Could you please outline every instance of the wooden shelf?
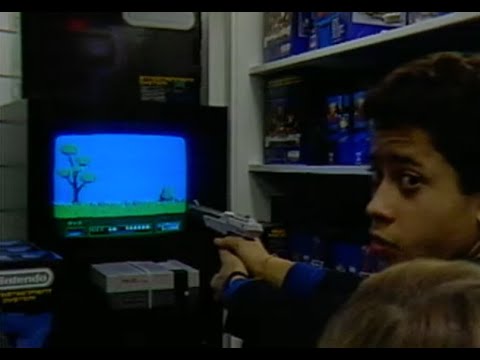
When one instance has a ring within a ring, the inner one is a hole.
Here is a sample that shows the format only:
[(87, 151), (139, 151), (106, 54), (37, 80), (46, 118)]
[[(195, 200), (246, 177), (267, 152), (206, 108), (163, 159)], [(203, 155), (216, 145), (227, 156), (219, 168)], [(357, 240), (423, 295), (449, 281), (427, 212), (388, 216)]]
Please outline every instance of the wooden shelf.
[[(362, 58), (374, 65), (379, 58), (377, 51), (381, 49), (383, 54), (393, 57), (403, 56), (408, 51), (418, 51), (418, 45), (413, 43), (418, 39), (427, 52), (440, 50), (444, 47), (453, 47), (445, 50), (456, 50), (455, 46), (459, 45), (454, 36), (441, 36), (437, 33), (457, 26), (471, 23), (480, 20), (480, 12), (456, 12), (399, 28), (385, 31), (377, 34), (353, 40), (336, 45), (308, 52), (282, 59), (250, 67), (249, 75), (263, 76), (287, 70), (312, 66), (365, 66), (364, 62), (358, 65), (358, 59)], [(418, 37), (423, 34), (432, 33), (436, 35), (434, 42), (426, 42)]]

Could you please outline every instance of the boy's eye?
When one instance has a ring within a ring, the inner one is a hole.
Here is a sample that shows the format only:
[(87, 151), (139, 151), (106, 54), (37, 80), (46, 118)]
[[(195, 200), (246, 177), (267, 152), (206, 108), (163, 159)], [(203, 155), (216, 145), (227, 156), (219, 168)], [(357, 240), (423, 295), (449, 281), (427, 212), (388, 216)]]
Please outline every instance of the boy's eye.
[(400, 178), (400, 184), (401, 188), (409, 190), (417, 188), (421, 183), (421, 177), (417, 175), (406, 173), (408, 174), (402, 174)]
[(369, 168), (369, 172), (371, 173), (371, 181), (373, 186), (376, 187), (377, 187), (381, 179), (382, 175), (380, 171), (376, 168), (372, 166), (372, 167)]

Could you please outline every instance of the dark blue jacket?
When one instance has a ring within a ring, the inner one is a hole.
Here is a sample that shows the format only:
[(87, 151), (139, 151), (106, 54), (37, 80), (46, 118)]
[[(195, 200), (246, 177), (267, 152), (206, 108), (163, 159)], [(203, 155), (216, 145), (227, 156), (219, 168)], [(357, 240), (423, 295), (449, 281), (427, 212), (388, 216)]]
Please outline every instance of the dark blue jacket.
[(330, 317), (350, 296), (356, 289), (362, 278), (353, 274), (327, 270), (303, 263), (297, 263), (289, 270), (281, 289), (275, 288), (264, 281), (245, 279), (240, 279), (233, 281), (226, 287), (224, 292), (225, 302), (228, 313), (225, 331), (244, 340), (244, 347), (314, 347), (323, 329)]

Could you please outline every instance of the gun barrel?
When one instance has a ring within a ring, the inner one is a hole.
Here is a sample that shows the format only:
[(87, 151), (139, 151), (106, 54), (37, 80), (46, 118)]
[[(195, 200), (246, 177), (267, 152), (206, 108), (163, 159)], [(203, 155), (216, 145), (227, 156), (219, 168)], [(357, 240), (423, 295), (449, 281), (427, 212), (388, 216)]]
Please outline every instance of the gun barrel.
[(212, 216), (219, 217), (221, 216), (223, 212), (207, 207), (195, 204), (190, 204), (189, 207), (190, 211), (191, 210), (197, 211), (203, 214), (207, 214)]
[(202, 206), (195, 202), (194, 204), (189, 206), (190, 209), (201, 214), (205, 225), (209, 228), (215, 230), (215, 231), (224, 235), (233, 234), (250, 239), (260, 235), (263, 231), (263, 226), (252, 218), (238, 215), (231, 212), (223, 212), (210, 208)]

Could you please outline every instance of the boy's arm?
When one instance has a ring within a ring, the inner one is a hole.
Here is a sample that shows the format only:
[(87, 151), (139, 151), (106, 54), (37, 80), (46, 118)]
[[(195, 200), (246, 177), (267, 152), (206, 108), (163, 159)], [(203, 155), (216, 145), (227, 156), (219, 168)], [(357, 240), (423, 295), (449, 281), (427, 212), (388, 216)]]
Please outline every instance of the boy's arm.
[(244, 340), (245, 346), (262, 347), (313, 347), (330, 317), (350, 297), (362, 279), (351, 274), (325, 270), (302, 263), (298, 263), (291, 267), (286, 277), (282, 288), (275, 287), (262, 280), (240, 279), (234, 280), (225, 288), (224, 298), (228, 314), (225, 331)]

